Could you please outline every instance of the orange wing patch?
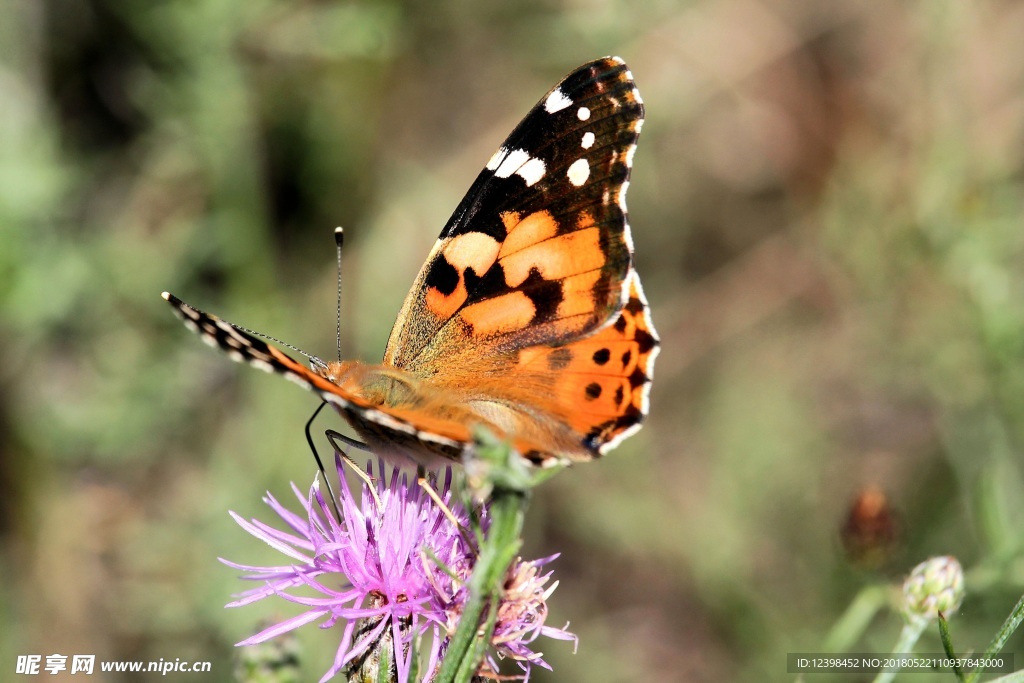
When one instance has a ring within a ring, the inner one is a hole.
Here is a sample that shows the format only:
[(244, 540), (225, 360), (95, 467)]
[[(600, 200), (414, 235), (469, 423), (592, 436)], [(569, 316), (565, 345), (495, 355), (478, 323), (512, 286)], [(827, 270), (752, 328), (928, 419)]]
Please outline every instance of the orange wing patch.
[(594, 227), (547, 238), (511, 253), (498, 259), (503, 267), (506, 282), (511, 288), (519, 287), (534, 270), (545, 280), (563, 280), (567, 277), (600, 269), (607, 262), (600, 246), (600, 230)]
[(498, 253), (498, 257), (506, 257), (537, 243), (555, 236), (559, 226), (549, 211), (539, 211), (532, 213), (526, 218), (521, 221), (519, 212), (509, 211), (501, 214), (503, 224), (508, 234)]
[[(501, 219), (510, 229), (500, 246), (484, 233), (463, 233), (441, 247), (437, 256), (438, 264), (431, 268), (433, 286), (428, 278), (426, 304), (436, 316), (454, 313), (440, 325), (419, 356), (402, 367), (422, 377), (432, 377), (452, 370), (437, 363), (472, 340), (475, 355), (500, 358), (508, 348), (522, 348), (544, 343), (565, 342), (585, 334), (608, 319), (621, 305), (622, 281), (629, 267), (628, 253), (616, 248), (611, 254), (607, 235), (587, 211), (580, 212), (569, 221), (559, 220), (548, 211), (536, 211), (517, 221), (518, 214), (504, 213)], [(458, 239), (464, 244), (478, 245), (478, 258), (474, 260), (465, 251), (466, 261), (456, 261), (451, 256), (465, 253), (452, 247)], [(450, 272), (450, 278), (441, 278), (443, 272)]]
[(474, 232), (463, 234), (451, 239), (444, 247), (444, 261), (451, 266), (455, 279), (453, 287), (444, 283), (436, 283), (426, 287), (425, 300), (426, 309), (438, 319), (443, 320), (450, 318), (465, 304), (468, 297), (465, 274), (469, 268), (486, 270), (491, 267), (498, 255), (501, 245), (492, 237), (483, 233)]
[(537, 309), (531, 298), (521, 291), (513, 291), (506, 294), (471, 305), (462, 310), (460, 317), (469, 326), (475, 336), (488, 337), (510, 333), (527, 328), (536, 315)]

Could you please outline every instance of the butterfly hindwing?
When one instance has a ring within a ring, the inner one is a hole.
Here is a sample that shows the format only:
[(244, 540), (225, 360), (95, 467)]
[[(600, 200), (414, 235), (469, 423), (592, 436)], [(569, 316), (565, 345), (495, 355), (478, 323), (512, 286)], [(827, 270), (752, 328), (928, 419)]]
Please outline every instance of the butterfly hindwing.
[(600, 328), (622, 307), (626, 297), (625, 281), (632, 266), (632, 245), (625, 210), (625, 195), (633, 154), (643, 118), (643, 106), (628, 69), (619, 58), (609, 57), (586, 64), (567, 76), (532, 109), (494, 154), (450, 219), (406, 299), (385, 352), (384, 362), (426, 377), (442, 374), (462, 348), (470, 346), (478, 359), (527, 346), (564, 343)]
[(651, 323), (649, 309), (636, 273), (631, 272), (628, 283), (629, 297), (626, 304), (613, 318), (612, 323), (597, 332), (566, 345), (531, 347), (518, 352), (516, 368), (509, 374), (511, 381), (499, 382), (488, 388), (491, 393), (529, 418), (518, 432), (532, 435), (532, 441), (547, 445), (535, 453), (527, 453), (538, 465), (553, 459), (585, 460), (602, 455), (638, 429), (648, 412), (648, 394), (659, 341)]
[(582, 444), (596, 455), (605, 453), (639, 428), (648, 411), (648, 396), (652, 378), (654, 362), (659, 350), (659, 341), (650, 319), (650, 311), (635, 270), (630, 277), (628, 302), (615, 317), (614, 322), (597, 333), (557, 350), (573, 354), (567, 361), (562, 380), (556, 384), (561, 405), (569, 407), (567, 423), (585, 437)]

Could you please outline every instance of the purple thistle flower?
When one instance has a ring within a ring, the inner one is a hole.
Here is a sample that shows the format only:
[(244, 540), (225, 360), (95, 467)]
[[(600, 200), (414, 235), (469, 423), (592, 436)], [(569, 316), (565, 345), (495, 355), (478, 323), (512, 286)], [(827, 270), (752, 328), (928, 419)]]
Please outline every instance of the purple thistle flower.
[[(559, 640), (572, 640), (575, 646), (578, 637), (564, 629), (559, 629), (545, 625), (547, 614), (547, 600), (557, 587), (558, 581), (545, 588), (553, 572), (539, 573), (541, 567), (559, 556), (554, 555), (543, 559), (525, 562), (520, 559), (511, 566), (505, 585), (505, 594), (498, 609), (498, 615), (492, 640), (499, 658), (507, 656), (515, 660), (524, 673), (524, 683), (528, 683), (532, 665), (536, 664), (551, 671), (551, 668), (543, 659), (543, 653), (533, 651), (529, 645), (542, 635)], [(487, 662), (492, 678), (497, 678), (498, 666), (494, 657), (488, 655)]]
[[(293, 483), (292, 488), (306, 514), (294, 514), (268, 493), (264, 499), (292, 531), (282, 531), (256, 520), (248, 521), (230, 513), (242, 528), (290, 558), (291, 564), (266, 567), (239, 564), (221, 559), (229, 566), (245, 571), (244, 579), (264, 583), (241, 594), (228, 607), (243, 606), (273, 595), (304, 606), (305, 611), (236, 644), (240, 646), (260, 643), (323, 617), (322, 629), (344, 624), (333, 666), (322, 676), (321, 683), (356, 663), (384, 639), (393, 642), (398, 681), (408, 683), (416, 655), (420, 657), (423, 682), (431, 680), (468, 597), (465, 581), (471, 574), (478, 552), (470, 527), (469, 513), (452, 497), (452, 470), (447, 468), (439, 491), (437, 474), (428, 475), (428, 481), (444, 505), (440, 505), (414, 480), (396, 468), (386, 478), (383, 462), (377, 465), (382, 475), (373, 480), (372, 466), (366, 467), (374, 486), (364, 483), (358, 503), (346, 481), (339, 458), (341, 524), (337, 520), (315, 481), (306, 498)], [(553, 557), (533, 562), (516, 562), (510, 569), (492, 643), (499, 657), (508, 656), (516, 660), (528, 680), (532, 664), (550, 668), (531, 644), (542, 635), (564, 640), (576, 640), (569, 632), (544, 625), (547, 599), (558, 583), (544, 588), (551, 574), (539, 574), (538, 570)], [(487, 530), (486, 508), (476, 511), (477, 524)], [(497, 673), (496, 660), (490, 656), (482, 673)], [(300, 588), (314, 597), (291, 592)]]

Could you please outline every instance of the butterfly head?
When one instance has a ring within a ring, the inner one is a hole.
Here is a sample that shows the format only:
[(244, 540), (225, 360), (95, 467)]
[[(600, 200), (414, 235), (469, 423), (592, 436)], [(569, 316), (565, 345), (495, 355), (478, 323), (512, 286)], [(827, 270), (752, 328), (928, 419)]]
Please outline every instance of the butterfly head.
[(311, 369), (318, 375), (323, 378), (336, 385), (341, 386), (350, 381), (357, 381), (362, 375), (360, 368), (364, 367), (364, 364), (357, 361), (333, 361), (327, 362), (313, 356), (310, 360)]
[(309, 356), (309, 362), (310, 368), (318, 375), (332, 382), (335, 382), (337, 376), (330, 366), (338, 364), (336, 363), (328, 363), (315, 356)]

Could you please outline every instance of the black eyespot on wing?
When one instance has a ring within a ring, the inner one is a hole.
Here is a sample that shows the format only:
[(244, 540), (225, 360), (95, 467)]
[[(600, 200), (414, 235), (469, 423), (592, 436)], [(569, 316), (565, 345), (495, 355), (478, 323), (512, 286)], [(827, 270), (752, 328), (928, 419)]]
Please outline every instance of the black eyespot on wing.
[(555, 318), (559, 305), (563, 299), (562, 285), (558, 280), (546, 280), (537, 269), (533, 267), (527, 277), (517, 289), (525, 294), (531, 301), (535, 308), (533, 323), (541, 323), (549, 321)]
[(458, 286), (460, 279), (459, 271), (444, 258), (442, 257), (435, 260), (426, 278), (426, 285), (435, 289), (445, 296), (452, 294)]

